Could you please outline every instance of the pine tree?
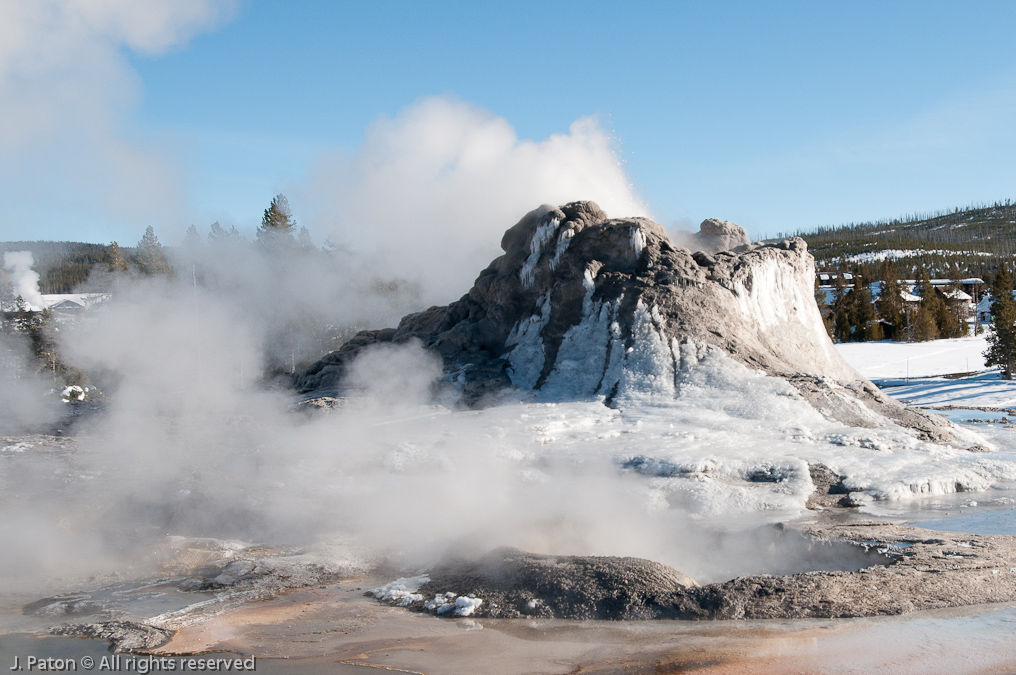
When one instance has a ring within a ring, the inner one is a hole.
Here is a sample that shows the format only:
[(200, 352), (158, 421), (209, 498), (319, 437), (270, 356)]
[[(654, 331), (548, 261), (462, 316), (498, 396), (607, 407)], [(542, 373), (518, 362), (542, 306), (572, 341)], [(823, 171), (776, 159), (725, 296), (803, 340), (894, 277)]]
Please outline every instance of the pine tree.
[(184, 248), (191, 250), (197, 249), (201, 243), (201, 237), (193, 223), (187, 230), (184, 237), (183, 244)]
[(297, 239), (301, 247), (305, 250), (312, 250), (315, 248), (310, 233), (306, 227), (300, 227)]
[(850, 313), (850, 294), (844, 279), (842, 268), (836, 275), (834, 282), (834, 286), (832, 310), (833, 338), (838, 341), (846, 341), (850, 339), (852, 324)]
[(172, 268), (167, 260), (161, 244), (155, 234), (153, 226), (148, 226), (143, 237), (139, 242), (136, 261), (139, 269), (144, 275), (163, 275), (172, 276)]
[(1002, 265), (992, 285), (992, 303), (993, 329), (987, 336), (988, 349), (983, 353), (986, 365), (1000, 366), (1004, 380), (1013, 380), (1013, 373), (1016, 368), (1016, 305), (1012, 293), (1013, 281), (1006, 268)]
[(296, 228), (296, 222), (292, 217), (292, 213), (287, 199), (281, 192), (272, 201), (268, 209), (264, 211), (262, 222), (257, 231), (257, 239), (260, 243), (271, 246), (295, 244), (293, 233)]
[(942, 303), (930, 281), (930, 276), (926, 268), (922, 268), (917, 288), (918, 294), (922, 297), (914, 318), (914, 336), (917, 341), (926, 341), (936, 339), (939, 335), (939, 327), (936, 318), (939, 314)]
[(211, 224), (209, 234), (207, 235), (209, 243), (216, 244), (224, 244), (230, 242), (239, 242), (245, 239), (233, 225), (227, 232), (217, 221)]
[(882, 286), (877, 305), (878, 314), (879, 318), (890, 326), (890, 333), (888, 337), (895, 340), (903, 340), (906, 333), (906, 326), (907, 314), (901, 293), (902, 289), (895, 267), (890, 260), (886, 258), (883, 262), (879, 275)]
[[(816, 276), (815, 291), (815, 296), (816, 304), (819, 310), (823, 323), (830, 338), (834, 338), (834, 331), (831, 308), (826, 300), (825, 290), (820, 287)], [(326, 240), (326, 248), (330, 240)]]
[(867, 341), (881, 338), (881, 330), (877, 323), (869, 289), (863, 282), (859, 275), (854, 276), (854, 289), (851, 294), (852, 298), (853, 339), (857, 341)]
[(128, 264), (124, 257), (121, 249), (116, 241), (113, 241), (107, 249), (106, 254), (106, 260), (110, 273), (123, 273), (129, 270)]

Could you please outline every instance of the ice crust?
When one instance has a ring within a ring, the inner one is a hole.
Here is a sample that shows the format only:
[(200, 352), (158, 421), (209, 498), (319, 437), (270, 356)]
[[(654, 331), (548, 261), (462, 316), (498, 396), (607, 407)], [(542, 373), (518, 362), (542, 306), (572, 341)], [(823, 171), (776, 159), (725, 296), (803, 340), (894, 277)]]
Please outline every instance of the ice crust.
[[(632, 383), (613, 409), (603, 406), (602, 397), (556, 402), (515, 402), (475, 411), (434, 410), (400, 425), (400, 440), (412, 436), (414, 471), (399, 470), (403, 480), (462, 487), (473, 469), (481, 465), (484, 477), (480, 493), (495, 504), (547, 502), (547, 518), (552, 518), (559, 501), (578, 499), (600, 483), (643, 517), (651, 519), (680, 514), (698, 518), (722, 518), (753, 513), (775, 522), (802, 512), (814, 488), (807, 465), (821, 462), (843, 477), (856, 502), (907, 501), (927, 496), (986, 489), (1003, 481), (1016, 480), (1016, 463), (1003, 457), (922, 441), (900, 427), (856, 428), (824, 418), (788, 381), (749, 369), (712, 347), (690, 343), (675, 346), (654, 338), (642, 341), (648, 347), (625, 354), (631, 368), (648, 359), (671, 362), (672, 380)], [(398, 441), (381, 461), (385, 468), (407, 457), (405, 440)], [(449, 448), (448, 437), (469, 438), (467, 453)], [(649, 336), (657, 331), (651, 311), (645, 309), (642, 321)], [(581, 368), (574, 368), (574, 377), (581, 381)], [(610, 311), (601, 307), (589, 316)]]

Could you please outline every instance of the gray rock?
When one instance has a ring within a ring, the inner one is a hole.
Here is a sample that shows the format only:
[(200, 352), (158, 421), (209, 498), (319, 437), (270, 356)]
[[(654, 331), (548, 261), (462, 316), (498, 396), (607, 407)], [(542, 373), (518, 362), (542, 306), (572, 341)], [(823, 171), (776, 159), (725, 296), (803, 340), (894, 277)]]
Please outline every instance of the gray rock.
[(115, 653), (149, 650), (157, 648), (167, 643), (173, 635), (174, 631), (136, 622), (115, 620), (101, 623), (79, 624), (58, 627), (51, 630), (51, 634), (108, 640)]
[(530, 617), (563, 617), (581, 619), (633, 620), (654, 618), (661, 612), (660, 601), (669, 603), (672, 593), (697, 586), (691, 578), (668, 566), (640, 558), (597, 556), (554, 556), (533, 554), (510, 548), (500, 548), (475, 561), (459, 561), (443, 565), (431, 571), (426, 588), (431, 595), (447, 592), (483, 598), (478, 614), (503, 618)]
[(751, 242), (746, 231), (741, 227), (734, 223), (717, 219), (706, 219), (700, 225), (700, 229), (696, 236), (696, 243), (702, 252), (713, 253), (735, 249), (741, 246), (749, 246)]

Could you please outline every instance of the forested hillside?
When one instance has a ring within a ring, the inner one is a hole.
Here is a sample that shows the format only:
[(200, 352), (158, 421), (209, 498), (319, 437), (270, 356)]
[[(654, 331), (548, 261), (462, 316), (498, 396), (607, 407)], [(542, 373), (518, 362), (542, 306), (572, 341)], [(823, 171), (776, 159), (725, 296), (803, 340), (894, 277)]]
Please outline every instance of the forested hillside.
[(798, 235), (807, 241), (820, 271), (836, 271), (840, 269), (857, 273), (868, 279), (877, 279), (881, 261), (887, 258), (894, 261), (901, 277), (918, 278), (923, 267), (933, 277), (948, 277), (958, 271), (961, 276), (990, 277), (997, 270), (1001, 261), (1011, 261), (1016, 249), (1016, 203), (1008, 200), (987, 206), (981, 205), (932, 214), (919, 214), (898, 219), (820, 228), (792, 233), (781, 233), (780, 238)]
[[(94, 266), (103, 265), (107, 262), (107, 247), (99, 244), (72, 242), (26, 241), (0, 242), (0, 260), (3, 253), (9, 251), (32, 251), (34, 262), (33, 269), (41, 275), (40, 284), (40, 292), (44, 294), (69, 293), (82, 290), (89, 280)], [(95, 291), (108, 290), (104, 288), (88, 288)]]

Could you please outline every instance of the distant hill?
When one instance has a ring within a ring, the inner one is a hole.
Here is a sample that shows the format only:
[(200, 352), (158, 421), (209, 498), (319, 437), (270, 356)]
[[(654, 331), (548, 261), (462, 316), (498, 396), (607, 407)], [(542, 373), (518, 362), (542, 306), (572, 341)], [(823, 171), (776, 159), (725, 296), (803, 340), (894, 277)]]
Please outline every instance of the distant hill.
[(1001, 261), (1011, 264), (1016, 250), (1016, 203), (1007, 200), (987, 206), (981, 205), (931, 214), (915, 215), (897, 219), (820, 228), (782, 235), (778, 237), (799, 236), (805, 239), (820, 271), (834, 271), (842, 267), (866, 277), (874, 277), (878, 266), (887, 256), (895, 261), (900, 275), (913, 278), (921, 267), (926, 268), (931, 276), (945, 277), (957, 265), (961, 275), (985, 278), (997, 270)]
[(33, 269), (41, 275), (40, 284), (40, 292), (44, 294), (61, 294), (85, 291), (99, 292), (108, 290), (109, 280), (106, 275), (93, 274), (93, 268), (105, 271), (106, 255), (107, 246), (81, 242), (16, 241), (12, 242), (0, 242), (0, 260), (5, 251), (31, 251), (34, 259)]

